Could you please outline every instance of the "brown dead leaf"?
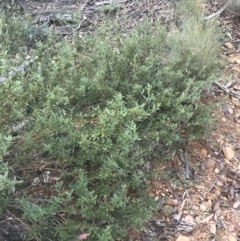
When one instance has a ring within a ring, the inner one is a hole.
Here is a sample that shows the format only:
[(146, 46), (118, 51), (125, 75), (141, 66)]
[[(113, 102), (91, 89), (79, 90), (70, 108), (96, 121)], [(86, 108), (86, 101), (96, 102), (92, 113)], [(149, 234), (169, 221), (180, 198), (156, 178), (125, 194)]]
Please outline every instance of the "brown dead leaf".
[(220, 208), (220, 202), (218, 199), (214, 205), (213, 210), (215, 212), (219, 210)]
[(216, 241), (223, 241), (224, 240), (223, 237), (225, 236), (225, 232), (224, 229), (217, 229), (215, 237)]
[(240, 54), (238, 53), (236, 54), (234, 54), (230, 56), (229, 61), (232, 63), (238, 63), (239, 65), (240, 61)]
[(227, 160), (231, 160), (234, 156), (235, 155), (233, 150), (231, 146), (225, 146), (227, 147), (222, 147), (222, 151), (224, 155)]
[(240, 200), (236, 201), (233, 205), (233, 208), (236, 209), (238, 209), (240, 206)]
[(214, 215), (215, 214), (212, 214), (210, 215), (201, 221), (201, 223), (209, 223), (209, 222), (212, 218)]
[(217, 231), (216, 227), (216, 223), (214, 222), (210, 222), (209, 225), (209, 230), (211, 233), (211, 234), (215, 235), (216, 233), (216, 229)]
[(230, 49), (234, 49), (234, 45), (232, 43), (228, 42), (224, 44), (224, 46)]
[(204, 147), (201, 151), (201, 155), (204, 159), (205, 158), (207, 157), (207, 153), (208, 153), (206, 149)]

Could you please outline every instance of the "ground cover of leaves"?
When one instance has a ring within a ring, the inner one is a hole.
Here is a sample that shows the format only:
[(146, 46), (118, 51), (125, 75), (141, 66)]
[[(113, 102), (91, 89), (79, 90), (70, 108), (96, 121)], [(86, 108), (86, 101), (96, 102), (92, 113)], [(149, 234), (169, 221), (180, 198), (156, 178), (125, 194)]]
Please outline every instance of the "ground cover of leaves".
[[(151, 186), (149, 194), (154, 196), (159, 205), (158, 215), (145, 223), (145, 229), (141, 234), (133, 229), (129, 229), (127, 240), (141, 240), (145, 241), (158, 240), (175, 240), (179, 241), (202, 240), (214, 240), (219, 241), (228, 240), (232, 241), (240, 239), (240, 154), (240, 102), (238, 98), (230, 96), (217, 85), (213, 85), (209, 92), (208, 99), (204, 100), (215, 107), (212, 114), (217, 120), (217, 124), (205, 139), (200, 141), (188, 140), (188, 147), (184, 150), (178, 150), (173, 157), (160, 165), (151, 164), (148, 168), (154, 168), (166, 174), (153, 180), (148, 180)], [(19, 1), (21, 11), (27, 12), (38, 25), (52, 25), (62, 37), (71, 38), (72, 31), (76, 31), (80, 37), (87, 32), (93, 31), (103, 18), (110, 18), (115, 14), (124, 14), (127, 19), (127, 24), (124, 30), (134, 27), (134, 23), (142, 20), (144, 16), (150, 16), (154, 20), (159, 19), (166, 24), (175, 20), (173, 6), (170, 1), (118, 1), (118, 4), (109, 6), (109, 1), (67, 1), (62, 0), (58, 1)], [(22, 189), (27, 188), (35, 203), (42, 202), (52, 195), (52, 185), (58, 181), (60, 172), (55, 161), (42, 158), (33, 162), (29, 162), (27, 166), (22, 166), (15, 169), (16, 173), (24, 182), (16, 192), (19, 196)], [(220, 17), (219, 23), (224, 31), (224, 38), (221, 43), (222, 51), (222, 57), (226, 59), (226, 80), (217, 80), (227, 90), (240, 94), (240, 44), (239, 40), (240, 32), (240, 21), (238, 17), (228, 17)], [(208, 1), (205, 6), (209, 13), (219, 10), (220, 4), (216, 1)], [(187, 137), (187, 133), (182, 129), (182, 135)], [(82, 10), (82, 14), (79, 18), (77, 12)], [(73, 11), (76, 15), (72, 15)]]

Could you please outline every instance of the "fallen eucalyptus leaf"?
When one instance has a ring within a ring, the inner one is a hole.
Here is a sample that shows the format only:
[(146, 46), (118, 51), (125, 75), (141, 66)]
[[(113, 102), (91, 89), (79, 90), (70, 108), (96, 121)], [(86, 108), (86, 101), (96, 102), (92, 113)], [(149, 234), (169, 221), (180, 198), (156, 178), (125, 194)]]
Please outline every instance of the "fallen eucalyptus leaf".
[(219, 210), (220, 206), (220, 202), (218, 199), (214, 205), (213, 210), (215, 212)]
[(240, 200), (236, 201), (233, 205), (233, 208), (236, 209), (238, 209), (240, 205)]
[(214, 215), (215, 214), (212, 214), (210, 215), (201, 221), (201, 223), (209, 223), (209, 222)]
[(215, 235), (216, 233), (216, 223), (214, 222), (210, 222), (209, 226), (209, 230), (211, 233), (211, 234)]

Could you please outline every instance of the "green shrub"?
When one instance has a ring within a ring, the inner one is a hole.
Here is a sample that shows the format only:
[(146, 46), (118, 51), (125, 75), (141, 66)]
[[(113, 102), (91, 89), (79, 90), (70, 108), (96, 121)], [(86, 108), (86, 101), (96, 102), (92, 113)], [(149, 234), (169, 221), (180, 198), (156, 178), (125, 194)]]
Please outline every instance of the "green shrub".
[(10, 194), (15, 191), (15, 185), (21, 182), (16, 180), (16, 177), (11, 178), (10, 176), (9, 178), (9, 169), (8, 164), (3, 162), (3, 156), (6, 155), (7, 151), (12, 139), (11, 136), (6, 136), (0, 135), (0, 212), (2, 212), (2, 210), (8, 203)]
[[(40, 240), (71, 240), (84, 232), (91, 233), (87, 240), (109, 240), (122, 239), (129, 227), (140, 229), (142, 221), (150, 217), (154, 206), (153, 201), (148, 197), (146, 180), (148, 173), (143, 172), (142, 167), (147, 160), (167, 158), (182, 140), (180, 130), (185, 128), (194, 137), (204, 133), (209, 122), (206, 106), (199, 101), (203, 90), (211, 83), (217, 70), (218, 51), (208, 54), (209, 45), (216, 46), (217, 42), (213, 28), (205, 30), (201, 22), (195, 20), (195, 31), (189, 31), (189, 27), (186, 23), (182, 31), (168, 36), (164, 29), (157, 23), (153, 25), (147, 21), (125, 35), (121, 34), (116, 23), (106, 23), (93, 35), (74, 40), (74, 44), (70, 44), (66, 41), (55, 42), (51, 38), (46, 44), (40, 43), (31, 54), (40, 56), (24, 74), (17, 74), (0, 85), (0, 124), (2, 133), (8, 133), (11, 125), (27, 119), (29, 124), (26, 129), (19, 133), (21, 139), (20, 148), (15, 149), (15, 162), (21, 162), (36, 157), (47, 156), (53, 159), (66, 170), (61, 173), (61, 181), (56, 186), (56, 195), (45, 204), (37, 205), (32, 203), (30, 197), (26, 196), (19, 201), (25, 219), (31, 227), (27, 238), (40, 237)], [(1, 49), (2, 69), (6, 68), (5, 63), (9, 57)]]

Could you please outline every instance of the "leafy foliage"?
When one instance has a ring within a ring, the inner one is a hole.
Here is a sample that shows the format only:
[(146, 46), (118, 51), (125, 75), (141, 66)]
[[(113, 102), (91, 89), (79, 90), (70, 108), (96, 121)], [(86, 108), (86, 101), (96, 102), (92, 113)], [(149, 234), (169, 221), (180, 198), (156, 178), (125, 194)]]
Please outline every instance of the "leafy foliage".
[[(36, 156), (49, 156), (61, 166), (65, 168), (61, 175), (61, 180), (56, 185), (56, 194), (47, 203), (35, 206), (27, 195), (19, 201), (24, 217), (31, 227), (27, 239), (40, 236), (42, 240), (71, 240), (81, 233), (86, 232), (90, 234), (88, 240), (106, 241), (124, 237), (126, 230), (130, 227), (141, 228), (142, 221), (150, 217), (154, 204), (147, 194), (146, 174), (142, 167), (147, 160), (167, 158), (182, 140), (180, 132), (184, 128), (194, 137), (203, 134), (210, 120), (206, 108), (199, 100), (203, 91), (212, 82), (212, 76), (216, 74), (218, 65), (217, 61), (218, 51), (208, 53), (209, 48), (216, 46), (217, 41), (211, 29), (206, 30), (202, 23), (196, 21), (196, 31), (190, 32), (186, 23), (182, 31), (169, 36), (158, 23), (154, 24), (147, 21), (123, 36), (117, 23), (105, 24), (94, 34), (80, 39), (75, 39), (73, 45), (64, 40), (55, 42), (53, 33), (45, 44), (40, 42), (30, 54), (39, 57), (25, 73), (13, 75), (0, 85), (0, 120), (1, 132), (6, 136), (12, 125), (24, 120), (28, 120), (27, 128), (20, 133), (21, 138), (12, 161), (22, 162)], [(0, 50), (1, 62), (0, 68), (2, 75), (7, 73), (7, 63), (12, 55), (4, 38), (0, 38), (2, 45)], [(13, 33), (4, 29), (6, 19), (3, 17), (0, 32), (10, 38)], [(195, 44), (196, 37), (201, 44)], [(15, 47), (21, 47), (20, 41)], [(14, 184), (15, 179), (11, 184), (8, 189)], [(64, 216), (64, 220), (59, 218)]]
[(21, 182), (16, 180), (16, 177), (10, 178), (9, 175), (9, 168), (7, 164), (3, 162), (3, 156), (7, 153), (7, 149), (12, 139), (11, 136), (6, 136), (0, 135), (0, 212), (6, 206), (9, 200), (9, 195), (13, 192), (15, 191), (15, 185)]

